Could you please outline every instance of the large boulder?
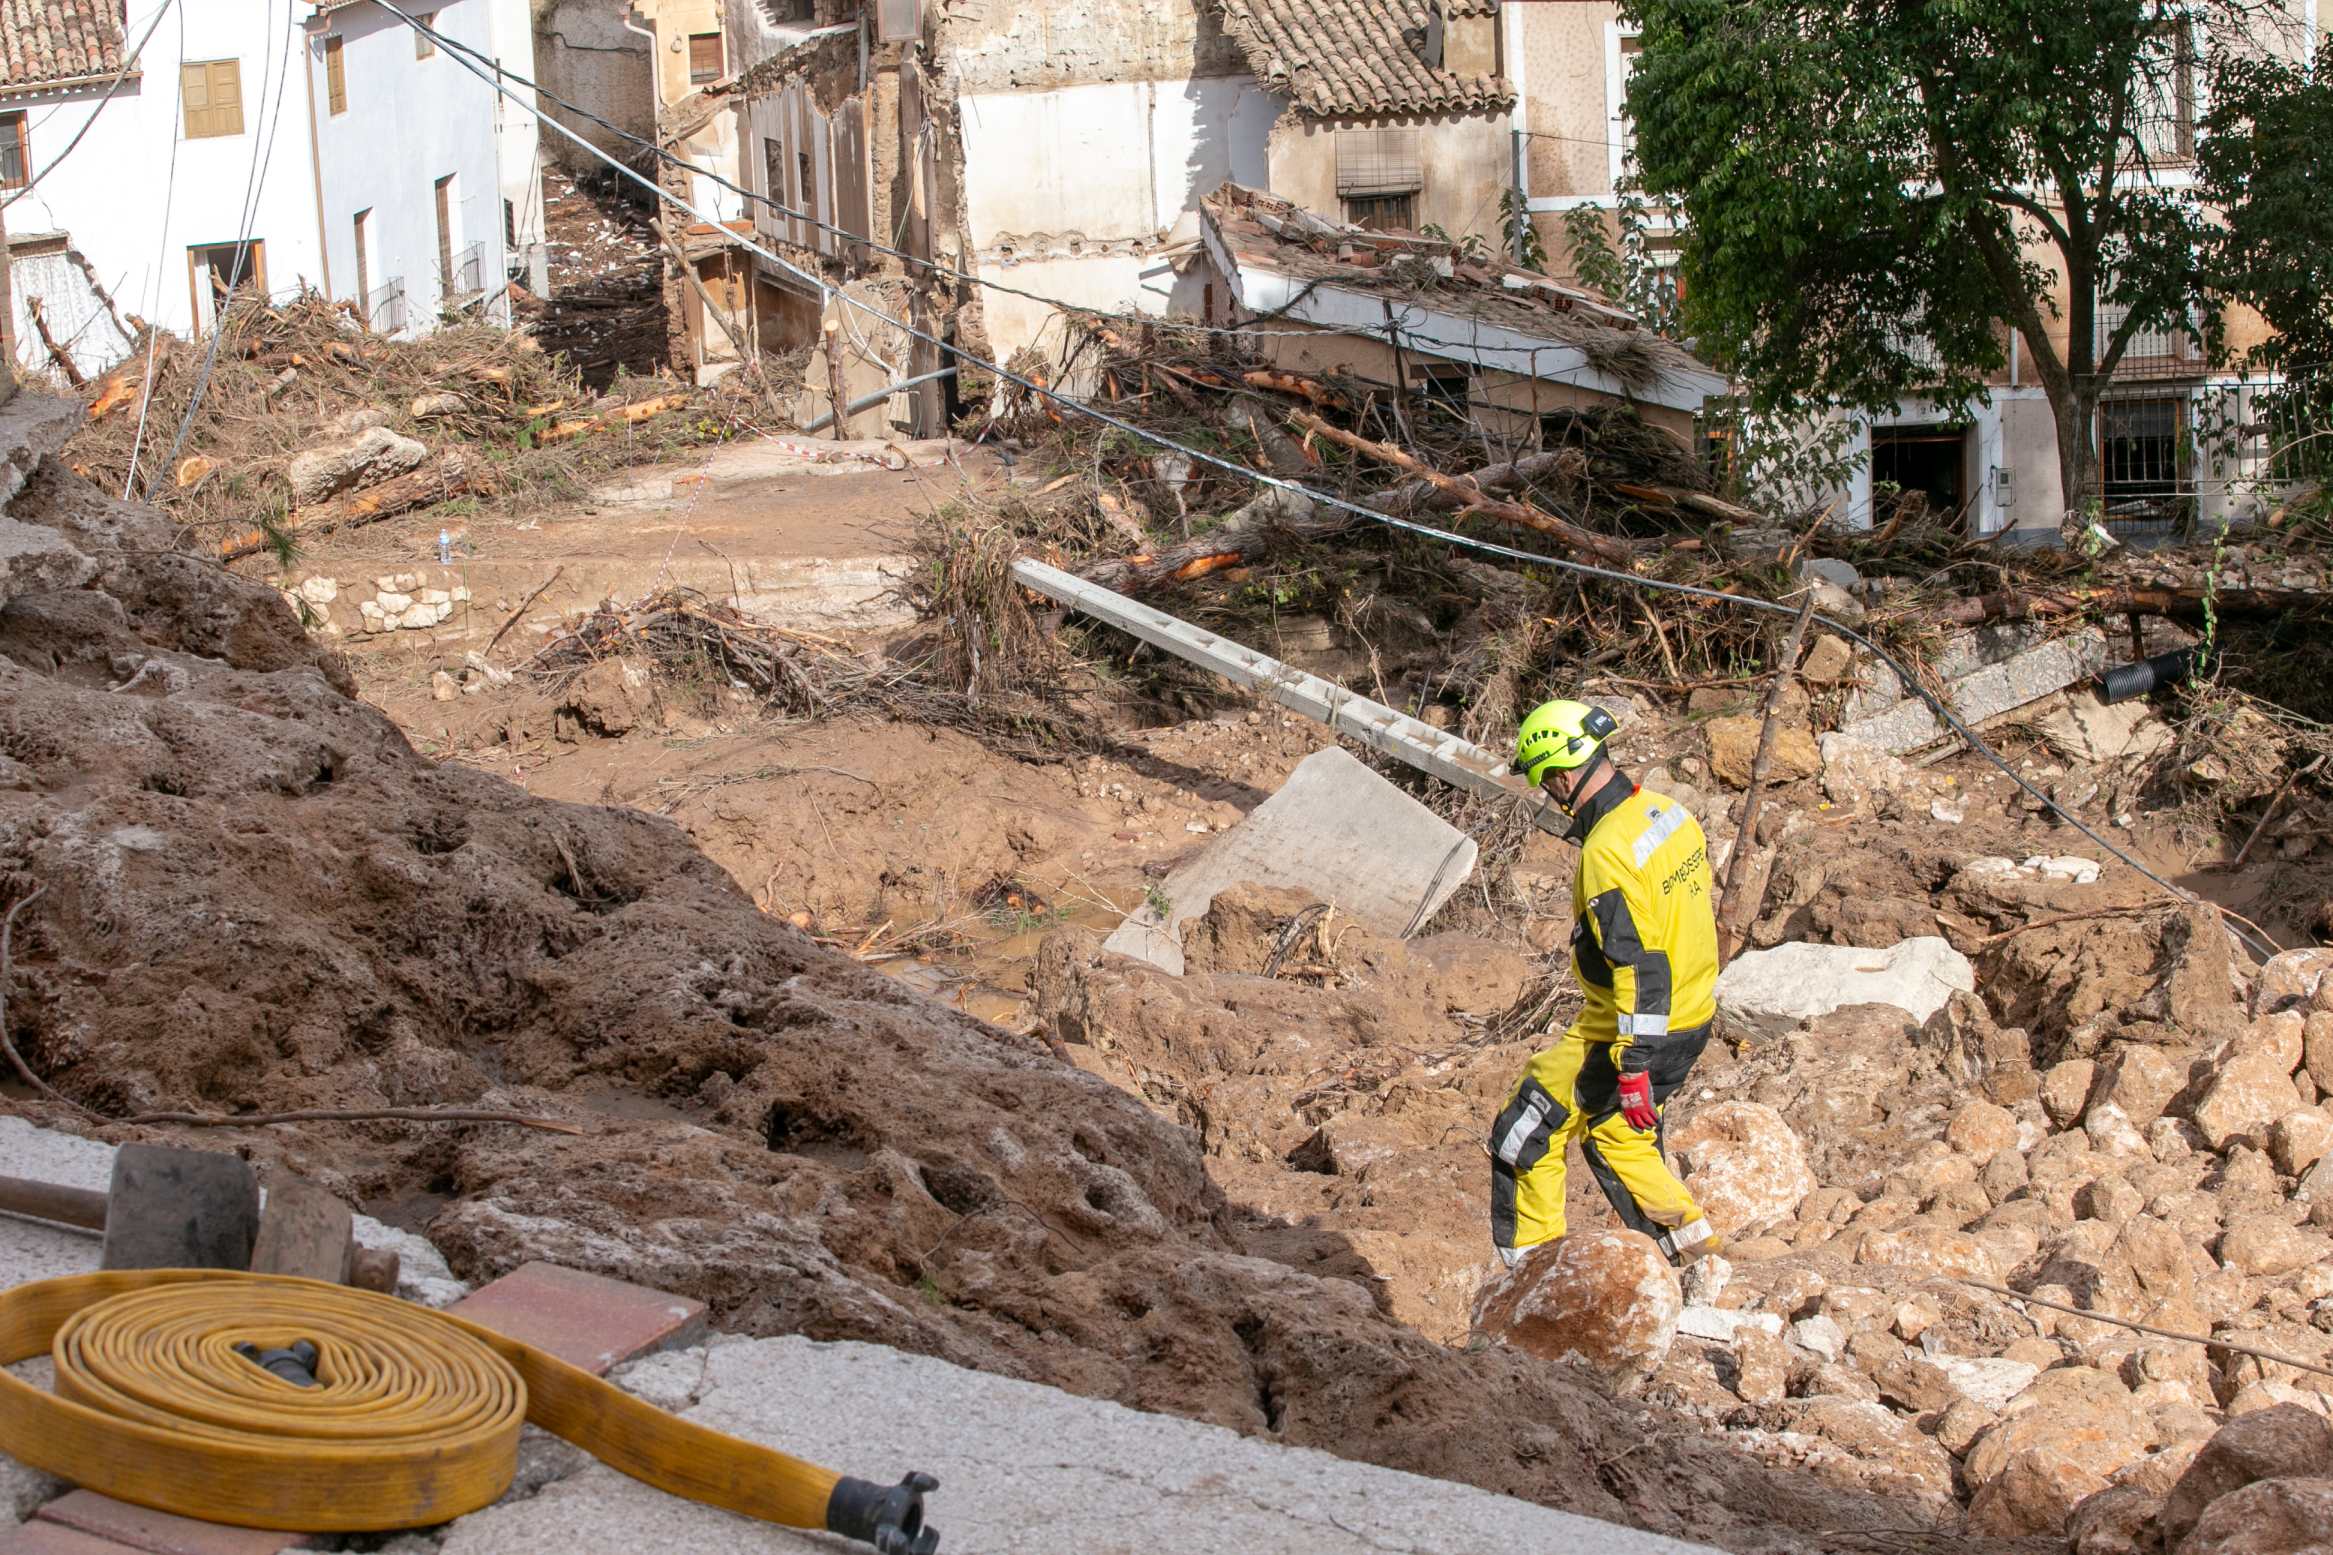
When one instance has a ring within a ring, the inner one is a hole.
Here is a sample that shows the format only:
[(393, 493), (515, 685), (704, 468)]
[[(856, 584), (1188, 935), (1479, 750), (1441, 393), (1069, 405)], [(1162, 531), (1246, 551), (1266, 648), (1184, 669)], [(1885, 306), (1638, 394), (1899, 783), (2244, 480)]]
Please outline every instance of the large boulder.
[(2333, 1425), (2300, 1405), (2280, 1405), (2234, 1418), (2211, 1437), (2172, 1488), (2160, 1517), (2166, 1549), (2175, 1549), (2212, 1504), (2257, 1481), (2289, 1477), (2333, 1477)]
[(316, 503), (346, 489), (373, 484), (416, 468), (428, 457), (426, 445), (377, 425), (348, 440), (307, 449), (292, 457), (286, 469), (295, 506)]
[(1891, 1496), (1909, 1496), (1941, 1503), (1949, 1500), (1954, 1482), (1950, 1455), (1931, 1438), (1881, 1403), (1833, 1394), (1811, 1398), (1790, 1409), (1790, 1429), (1832, 1443), (1852, 1456), (1854, 1476), (1872, 1489)]
[[(1741, 715), (1712, 719), (1706, 727), (1712, 772), (1722, 781), (1736, 788), (1747, 787), (1764, 723), (1759, 716)], [(1822, 755), (1811, 732), (1802, 720), (1778, 718), (1766, 775), (1771, 784), (1814, 777), (1822, 771)]]
[(2078, 1503), (2066, 1522), (2066, 1535), (2070, 1555), (2158, 1555), (2154, 1525), (2162, 1497), (2141, 1485), (2115, 1484)]
[(2227, 1061), (2196, 1102), (2189, 1116), (2214, 1150), (2224, 1152), (2239, 1144), (2265, 1145), (2271, 1124), (2300, 1106), (2299, 1096), (2279, 1056), (2255, 1050), (2238, 1053)]
[(2157, 1119), (2187, 1082), (2186, 1064), (2158, 1047), (2135, 1043), (2121, 1047), (2105, 1062), (2103, 1084), (2098, 1095), (2099, 1103), (2115, 1105), (2134, 1126), (2142, 1128)]
[(2259, 1481), (2214, 1502), (2176, 1549), (2175, 1555), (2333, 1555), (2333, 1478), (2284, 1478)]
[(1720, 1014), (1732, 1025), (1754, 1036), (1775, 1037), (1802, 1023), (1850, 1006), (1881, 1003), (1901, 1010), (1922, 1023), (1944, 1008), (1954, 992), (1974, 992), (1975, 980), (1972, 964), (1940, 937), (1916, 937), (1885, 950), (1794, 942), (1739, 955), (1721, 972), (1715, 993)]
[(2329, 973), (2333, 973), (2333, 947), (2311, 947), (2278, 953), (2262, 966), (2254, 978), (2252, 1010), (2256, 1016), (2286, 1009), (2305, 1009)]
[(1642, 1380), (1658, 1370), (1673, 1344), (1684, 1303), (1679, 1277), (1650, 1238), (1628, 1229), (1576, 1233), (1530, 1252), (1519, 1264), (1495, 1274), (1477, 1297), (1473, 1322), (1477, 1332), (1548, 1360), (1578, 1363), (1619, 1384)]
[(2219, 1256), (2224, 1266), (2247, 1276), (2272, 1278), (2296, 1272), (2325, 1258), (2332, 1250), (2321, 1235), (2296, 1226), (2275, 1213), (2254, 1213), (2235, 1220), (2220, 1243)]
[(2044, 1448), (2105, 1481), (2144, 1456), (2152, 1445), (2153, 1427), (2146, 1413), (2116, 1379), (2091, 1367), (2070, 1366), (2043, 1373), (2023, 1396), (2020, 1407), (1978, 1441), (1967, 1457), (1967, 1471), (1972, 1484), (1983, 1485), (1999, 1478), (2017, 1455)]
[(1714, 1226), (1727, 1238), (1745, 1239), (1794, 1218), (1801, 1202), (1818, 1186), (1799, 1137), (1776, 1109), (1760, 1103), (1726, 1100), (1698, 1108), (1666, 1141), (1688, 1187)]
[(2046, 1534), (2057, 1535), (2066, 1530), (2070, 1513), (2081, 1503), (2109, 1487), (2106, 1478), (2073, 1457), (2052, 1447), (2035, 1447), (2014, 1454), (1997, 1477), (1980, 1487), (1970, 1506), (1969, 1527), (1972, 1532), (2008, 1538)]
[(1869, 1232), (1862, 1238), (1857, 1256), (1860, 1263), (1906, 1270), (1921, 1278), (1939, 1277), (1972, 1279), (1998, 1284), (2002, 1273), (1994, 1257), (1975, 1235), (1931, 1225), (1916, 1224), (1899, 1229)]

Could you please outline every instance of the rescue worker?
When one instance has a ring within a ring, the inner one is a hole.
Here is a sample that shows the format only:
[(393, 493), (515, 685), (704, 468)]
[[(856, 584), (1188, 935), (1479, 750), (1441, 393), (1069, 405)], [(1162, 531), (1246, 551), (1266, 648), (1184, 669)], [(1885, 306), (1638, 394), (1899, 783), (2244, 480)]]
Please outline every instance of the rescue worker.
[(1567, 1146), (1577, 1138), (1592, 1174), (1624, 1224), (1653, 1237), (1676, 1264), (1719, 1251), (1721, 1240), (1662, 1156), (1662, 1105), (1685, 1081), (1707, 1041), (1714, 1016), (1718, 954), (1707, 843), (1698, 821), (1676, 800), (1643, 792), (1607, 757), (1606, 742), (1617, 727), (1608, 713), (1577, 701), (1557, 700), (1535, 708), (1520, 724), (1516, 765), (1573, 820), (1566, 837), (1581, 847), (1573, 894), (1572, 962), (1586, 1002), (1562, 1038), (1532, 1059), (1492, 1128), (1491, 1232), (1502, 1258), (1515, 1265), (1528, 1249), (1563, 1237)]

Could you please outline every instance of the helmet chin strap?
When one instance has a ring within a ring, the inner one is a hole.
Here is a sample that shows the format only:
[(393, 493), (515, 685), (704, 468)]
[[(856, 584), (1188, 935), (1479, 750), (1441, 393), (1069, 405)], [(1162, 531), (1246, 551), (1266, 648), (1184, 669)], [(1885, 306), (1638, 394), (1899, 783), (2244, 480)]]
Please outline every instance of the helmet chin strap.
[(1570, 790), (1570, 798), (1559, 798), (1555, 803), (1568, 815), (1576, 815), (1578, 804), (1603, 786), (1600, 782), (1591, 786), (1587, 780), (1601, 769), (1610, 765), (1607, 753), (1600, 745), (1584, 765), (1576, 770), (1580, 776)]

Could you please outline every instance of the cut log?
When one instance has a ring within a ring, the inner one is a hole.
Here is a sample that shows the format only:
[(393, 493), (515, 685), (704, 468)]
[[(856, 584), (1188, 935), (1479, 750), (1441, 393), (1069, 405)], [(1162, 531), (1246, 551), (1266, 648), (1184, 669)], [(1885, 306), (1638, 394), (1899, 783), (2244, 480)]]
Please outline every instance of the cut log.
[[(417, 469), (378, 484), (348, 492), (288, 516), (280, 529), (304, 537), (359, 526), (461, 496), (492, 492), (492, 476), (484, 461), (451, 449), (434, 466)], [(265, 533), (254, 530), (230, 537), (221, 546), (221, 559), (230, 562), (257, 554), (269, 546)]]
[(610, 422), (620, 419), (623, 423), (636, 424), (687, 404), (688, 396), (684, 394), (671, 394), (620, 407), (609, 415)]
[(1342, 410), (1350, 406), (1345, 397), (1324, 383), (1287, 373), (1258, 369), (1244, 373), (1242, 381), (1250, 386), (1300, 397), (1319, 407)]
[[(1077, 575), (1120, 592), (1138, 593), (1175, 580), (1192, 562), (1211, 560), (1208, 573), (1256, 560), (1280, 546), (1331, 537), (1367, 521), (1345, 509), (1323, 508), (1282, 489), (1272, 487), (1230, 514), (1206, 535), (1162, 551), (1088, 563)], [(1472, 471), (1464, 479), (1472, 484), (1452, 491), (1425, 479), (1407, 481), (1362, 498), (1363, 505), (1393, 517), (1460, 508), (1476, 500), (1474, 493), (1513, 490), (1560, 471), (1567, 461), (1577, 461), (1576, 451), (1552, 450)]]
[(98, 386), (98, 392), (90, 408), (88, 418), (92, 422), (100, 421), (127, 406), (134, 405), (143, 393), (143, 367), (134, 357), (102, 380)]
[(1461, 511), (1478, 512), (1549, 536), (1574, 553), (1611, 567), (1630, 568), (1639, 549), (1629, 541), (1592, 532), (1527, 504), (1494, 497), (1473, 482), (1434, 470), (1407, 452), (1336, 427), (1316, 415), (1297, 411), (1290, 420), (1310, 433), (1410, 473), (1457, 497)]

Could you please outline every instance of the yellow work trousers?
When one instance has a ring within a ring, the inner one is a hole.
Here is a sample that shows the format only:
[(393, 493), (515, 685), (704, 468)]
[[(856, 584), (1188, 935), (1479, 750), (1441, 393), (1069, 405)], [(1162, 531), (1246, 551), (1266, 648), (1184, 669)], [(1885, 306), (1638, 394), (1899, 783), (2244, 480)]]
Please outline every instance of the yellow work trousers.
[[(1492, 1126), (1492, 1237), (1501, 1251), (1517, 1251), (1560, 1238), (1565, 1232), (1566, 1153), (1576, 1138), (1592, 1174), (1624, 1224), (1659, 1240), (1662, 1230), (1700, 1221), (1700, 1208), (1663, 1158), (1660, 1128), (1637, 1130), (1618, 1112), (1617, 1073), (1608, 1043), (1583, 1037), (1574, 1029), (1532, 1059)], [(1708, 1027), (1637, 1040), (1652, 1079), (1656, 1114), (1663, 1113), (1668, 1096), (1684, 1082), (1707, 1039)]]

